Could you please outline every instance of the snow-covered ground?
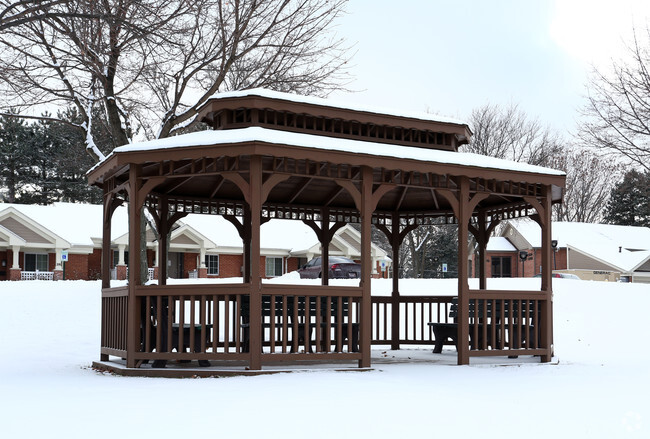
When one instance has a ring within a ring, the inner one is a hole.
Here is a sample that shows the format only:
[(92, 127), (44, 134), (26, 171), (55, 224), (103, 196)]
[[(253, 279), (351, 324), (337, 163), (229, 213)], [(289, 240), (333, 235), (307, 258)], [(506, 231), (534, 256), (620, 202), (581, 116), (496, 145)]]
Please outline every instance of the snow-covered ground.
[[(319, 371), (251, 377), (188, 379), (130, 378), (98, 373), (90, 369), (91, 361), (99, 359), (100, 283), (75, 281), (0, 282), (0, 433), (5, 438), (60, 437), (72, 438), (167, 437), (233, 438), (460, 437), (521, 437), (650, 438), (650, 352), (647, 341), (649, 333), (650, 286), (555, 279), (555, 360), (553, 364), (526, 363), (510, 367), (474, 362), (469, 366), (451, 366), (422, 362), (407, 364), (374, 364), (374, 371), (361, 373)], [(406, 280), (410, 292), (453, 292), (454, 281)], [(495, 280), (493, 287), (535, 289), (536, 279)], [(417, 359), (433, 355), (429, 348), (411, 352)], [(378, 292), (387, 288), (383, 280), (372, 285)], [(446, 350), (442, 355), (455, 356), (454, 350)]]

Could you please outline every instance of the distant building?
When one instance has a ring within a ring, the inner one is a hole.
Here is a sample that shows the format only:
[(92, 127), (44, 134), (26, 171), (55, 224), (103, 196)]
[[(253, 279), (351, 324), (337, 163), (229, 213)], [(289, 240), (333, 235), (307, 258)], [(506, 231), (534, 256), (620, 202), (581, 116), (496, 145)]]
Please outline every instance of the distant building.
[[(52, 279), (87, 280), (100, 278), (101, 264), (102, 206), (66, 203), (56, 203), (48, 206), (34, 205), (0, 204), (0, 280)], [(167, 274), (173, 278), (203, 277), (241, 277), (243, 262), (242, 242), (234, 226), (221, 216), (189, 215), (178, 222), (171, 235)], [(276, 277), (295, 270), (320, 253), (319, 242), (311, 228), (301, 222), (294, 221), (272, 220), (262, 226), (262, 264), (264, 277)], [(111, 241), (112, 253), (111, 270), (113, 279), (126, 279), (128, 255), (128, 215), (125, 207), (119, 207), (114, 214)], [(360, 260), (360, 233), (348, 224), (336, 232), (329, 249), (330, 256), (343, 256), (355, 260)], [(158, 246), (153, 232), (147, 229), (147, 255), (150, 278), (157, 279), (158, 257)], [(374, 274), (377, 278), (387, 276), (388, 270), (381, 267), (391, 266), (387, 253), (373, 243), (372, 250)]]
[[(553, 222), (552, 227), (552, 238), (556, 243), (553, 259), (553, 271), (559, 273), (572, 273), (585, 280), (601, 280), (650, 283), (650, 228), (642, 227), (566, 222)], [(541, 236), (539, 226), (533, 220), (523, 219), (508, 222), (497, 236), (490, 238), (486, 252), (487, 276), (492, 277), (531, 277), (541, 272)], [(471, 256), (474, 274), (478, 273), (477, 253)], [(523, 260), (519, 255), (526, 256)]]

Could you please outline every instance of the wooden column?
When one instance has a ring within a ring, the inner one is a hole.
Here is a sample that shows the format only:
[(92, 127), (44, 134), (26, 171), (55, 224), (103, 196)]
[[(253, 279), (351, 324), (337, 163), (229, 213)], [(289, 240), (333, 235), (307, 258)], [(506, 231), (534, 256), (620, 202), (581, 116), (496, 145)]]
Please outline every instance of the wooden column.
[(417, 224), (406, 225), (403, 230), (400, 230), (400, 217), (398, 212), (392, 212), (391, 227), (389, 230), (385, 225), (378, 224), (377, 228), (383, 232), (386, 236), (391, 245), (393, 262), (393, 272), (391, 302), (391, 349), (396, 350), (400, 349), (399, 339), (400, 321), (400, 302), (399, 279), (399, 266), (400, 262), (399, 255), (399, 250), (402, 243), (408, 233), (417, 228)]
[(250, 269), (250, 286), (249, 290), (250, 298), (250, 354), (249, 367), (253, 370), (261, 370), (262, 339), (262, 333), (261, 318), (262, 312), (261, 289), (261, 278), (260, 274), (261, 268), (260, 234), (262, 202), (262, 164), (260, 156), (251, 156), (248, 200), (250, 208), (250, 221), (251, 227), (250, 252), (248, 257)]
[(469, 183), (467, 177), (460, 177), (460, 191), (458, 195), (459, 199), (457, 216), (458, 218), (458, 294), (459, 298), (458, 317), (459, 322), (458, 327), (458, 359), (457, 361), (459, 365), (469, 364), (469, 313), (469, 296), (468, 273), (467, 263), (468, 255), (467, 242), (468, 244), (468, 228), (471, 211), (469, 211)]
[(371, 217), (374, 210), (373, 201), (373, 180), (372, 169), (367, 167), (363, 167), (362, 172), (360, 218), (361, 216), (361, 275), (360, 286), (362, 290), (361, 311), (360, 340), (360, 349), (362, 357), (359, 361), (359, 367), (370, 367), (371, 363), (371, 344), (372, 318), (371, 285), (372, 262), (371, 253)]
[(329, 284), (329, 247), (332, 236), (328, 233), (330, 228), (329, 223), (329, 210), (325, 208), (321, 210), (321, 232), (319, 238), (321, 246), (321, 284), (325, 286)]
[(550, 362), (553, 354), (553, 315), (552, 266), (552, 225), (551, 216), (552, 212), (551, 205), (551, 186), (545, 186), (545, 196), (543, 200), (543, 212), (539, 212), (542, 219), (542, 282), (541, 289), (546, 294), (546, 299), (543, 303), (542, 308), (542, 315), (543, 323), (541, 337), (541, 345), (548, 348), (546, 354), (541, 356), (541, 362)]
[(243, 278), (245, 284), (251, 282), (251, 244), (252, 234), (251, 212), (250, 207), (244, 207), (244, 214), (242, 220), (242, 224), (240, 236), (242, 238), (243, 252)]
[(469, 298), (468, 269), (467, 265), (468, 257), (468, 240), (471, 217), (479, 202), (488, 197), (488, 193), (478, 193), (470, 197), (469, 179), (464, 176), (458, 178), (458, 189), (455, 193), (447, 189), (436, 191), (444, 196), (450, 204), (458, 222), (458, 304), (458, 365), (469, 364)]
[(140, 334), (140, 307), (136, 297), (136, 287), (140, 285), (141, 281), (140, 256), (140, 241), (142, 209), (139, 200), (139, 188), (140, 166), (131, 164), (129, 171), (129, 184), (128, 188), (129, 198), (129, 259), (128, 288), (129, 292), (128, 301), (127, 324), (127, 367), (132, 368), (136, 367), (135, 352), (137, 351)]
[(544, 187), (544, 194), (541, 200), (534, 197), (524, 197), (524, 199), (536, 209), (538, 213), (533, 218), (541, 226), (541, 262), (542, 268), (541, 291), (545, 294), (545, 299), (542, 303), (540, 323), (541, 327), (540, 347), (547, 348), (547, 353), (541, 356), (541, 362), (547, 362), (551, 361), (553, 354), (553, 302), (552, 279), (552, 255), (553, 251), (551, 243), (552, 239), (552, 187), (548, 185)]
[(112, 221), (111, 223), (112, 215), (112, 206), (113, 194), (107, 192), (106, 185), (104, 183), (103, 212), (103, 224), (102, 247), (102, 288), (110, 288), (110, 274), (111, 252), (111, 233)]
[(328, 279), (329, 265), (328, 261), (329, 257), (329, 246), (335, 233), (347, 223), (339, 221), (330, 226), (329, 217), (329, 209), (323, 208), (321, 211), (321, 222), (320, 227), (314, 220), (303, 220), (303, 223), (309, 226), (316, 234), (321, 247), (321, 273), (323, 273), (321, 277), (321, 285), (328, 285)]
[(158, 247), (159, 260), (158, 267), (158, 285), (166, 285), (166, 282), (168, 274), (168, 244), (170, 225), (168, 219), (169, 219), (168, 210), (169, 209), (167, 197), (161, 197), (159, 200), (159, 205), (160, 215), (158, 229), (159, 234)]
[(392, 215), (390, 240), (392, 252), (393, 276), (392, 282), (391, 305), (391, 349), (396, 350), (400, 349), (399, 337), (400, 321), (400, 303), (399, 280), (399, 263), (400, 265), (399, 250), (403, 239), (400, 235), (399, 213), (395, 212)]

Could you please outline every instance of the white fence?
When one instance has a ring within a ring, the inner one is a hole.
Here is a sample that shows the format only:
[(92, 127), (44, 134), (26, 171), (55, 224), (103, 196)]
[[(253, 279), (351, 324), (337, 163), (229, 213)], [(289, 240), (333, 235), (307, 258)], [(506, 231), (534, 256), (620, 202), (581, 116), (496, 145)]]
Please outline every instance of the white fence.
[[(110, 271), (110, 279), (112, 280), (116, 280), (117, 278), (117, 269), (113, 267)], [(147, 280), (150, 280), (154, 279), (154, 268), (148, 268), (148, 275)], [(128, 277), (128, 268), (127, 266), (126, 273), (127, 279)]]
[(54, 280), (54, 273), (46, 271), (21, 271), (21, 280)]

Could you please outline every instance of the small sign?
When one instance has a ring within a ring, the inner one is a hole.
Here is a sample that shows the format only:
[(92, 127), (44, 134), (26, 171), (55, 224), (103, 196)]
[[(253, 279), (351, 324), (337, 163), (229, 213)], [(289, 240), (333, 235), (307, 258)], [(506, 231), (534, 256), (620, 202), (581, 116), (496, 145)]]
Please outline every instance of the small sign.
[(67, 250), (63, 250), (61, 253), (61, 261), (63, 262), (67, 262), (68, 260), (68, 252)]
[(387, 265), (385, 260), (381, 260), (383, 261), (380, 261), (381, 270), (382, 272), (386, 271), (386, 269)]
[(443, 263), (442, 266), (442, 272), (446, 273), (448, 271), (448, 267), (446, 263)]

